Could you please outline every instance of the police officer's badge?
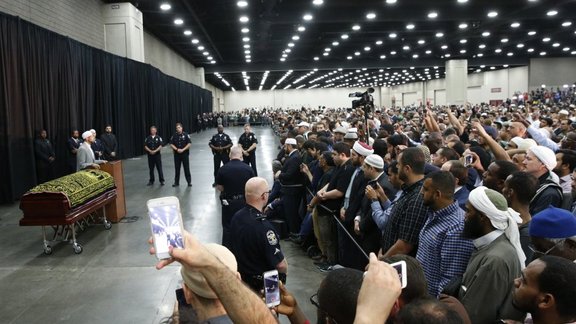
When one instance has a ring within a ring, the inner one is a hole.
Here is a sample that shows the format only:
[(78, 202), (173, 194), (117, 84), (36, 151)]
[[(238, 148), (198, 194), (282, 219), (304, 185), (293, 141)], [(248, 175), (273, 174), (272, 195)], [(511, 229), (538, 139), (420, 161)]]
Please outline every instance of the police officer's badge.
[(271, 245), (277, 245), (278, 241), (276, 235), (273, 230), (269, 230), (266, 234), (268, 242)]

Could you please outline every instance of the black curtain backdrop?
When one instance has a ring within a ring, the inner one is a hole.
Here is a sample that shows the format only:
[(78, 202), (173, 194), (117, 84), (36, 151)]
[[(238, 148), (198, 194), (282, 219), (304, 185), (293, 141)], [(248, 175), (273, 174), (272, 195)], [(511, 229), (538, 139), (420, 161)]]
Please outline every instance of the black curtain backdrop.
[(174, 131), (176, 122), (181, 122), (186, 132), (194, 132), (196, 114), (212, 111), (212, 95), (210, 91), (166, 75), (152, 66), (104, 52), (32, 24), (16, 17), (0, 13), (0, 203), (11, 203), (37, 183), (33, 145), (33, 140), (39, 130), (46, 129), (56, 153), (56, 176), (66, 174), (68, 153), (66, 143), (71, 131), (76, 128), (81, 132), (93, 128), (101, 135), (106, 124), (111, 124), (119, 142), (119, 157), (123, 159), (144, 154), (143, 142), (151, 125), (157, 125), (160, 135), (167, 140)]

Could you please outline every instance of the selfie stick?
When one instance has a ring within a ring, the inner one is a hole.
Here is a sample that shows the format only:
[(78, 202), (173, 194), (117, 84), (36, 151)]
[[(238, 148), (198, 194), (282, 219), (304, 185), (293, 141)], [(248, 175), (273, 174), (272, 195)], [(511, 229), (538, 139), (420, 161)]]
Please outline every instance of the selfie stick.
[[(354, 244), (369, 261), (369, 257), (362, 248), (348, 231), (337, 216), (334, 211), (331, 210), (325, 206), (321, 204), (317, 204), (317, 206), (318, 206), (325, 210), (329, 212), (339, 225), (346, 234)], [(307, 186), (306, 188), (310, 194), (314, 197), (315, 196)]]

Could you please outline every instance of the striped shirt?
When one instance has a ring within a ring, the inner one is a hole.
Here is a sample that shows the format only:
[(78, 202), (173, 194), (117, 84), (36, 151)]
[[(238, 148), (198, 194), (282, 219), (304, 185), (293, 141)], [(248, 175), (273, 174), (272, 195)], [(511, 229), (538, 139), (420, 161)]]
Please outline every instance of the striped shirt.
[(462, 237), (462, 233), (464, 226), (464, 212), (455, 200), (451, 205), (437, 211), (429, 210), (427, 219), (419, 235), (420, 242), (416, 257), (423, 267), (428, 284), (428, 288), (429, 294), (436, 297), (449, 282), (453, 277), (461, 276), (465, 271), (474, 248), (473, 242)]

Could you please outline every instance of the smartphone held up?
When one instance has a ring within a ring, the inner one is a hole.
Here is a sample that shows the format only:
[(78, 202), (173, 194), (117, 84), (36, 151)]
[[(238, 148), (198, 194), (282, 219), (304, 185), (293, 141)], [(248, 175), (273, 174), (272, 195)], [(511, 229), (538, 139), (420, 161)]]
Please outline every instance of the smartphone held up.
[(271, 308), (280, 304), (280, 294), (279, 279), (279, 275), (277, 270), (271, 270), (263, 274), (265, 300), (267, 307)]
[(183, 228), (182, 217), (178, 198), (171, 196), (148, 200), (147, 204), (151, 227), (152, 234), (154, 238), (154, 243), (157, 259), (170, 259), (169, 246), (176, 248), (184, 248)]

